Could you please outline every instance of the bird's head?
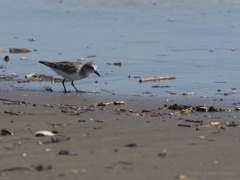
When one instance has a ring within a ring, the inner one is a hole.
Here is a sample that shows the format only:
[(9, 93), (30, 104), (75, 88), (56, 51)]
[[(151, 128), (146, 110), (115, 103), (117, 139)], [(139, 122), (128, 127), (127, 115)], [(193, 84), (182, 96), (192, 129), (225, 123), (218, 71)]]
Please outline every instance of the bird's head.
[(94, 63), (90, 62), (89, 62), (85, 64), (87, 70), (91, 73), (95, 73), (96, 74), (100, 77), (100, 75), (97, 71), (97, 69), (96, 71), (97, 67)]

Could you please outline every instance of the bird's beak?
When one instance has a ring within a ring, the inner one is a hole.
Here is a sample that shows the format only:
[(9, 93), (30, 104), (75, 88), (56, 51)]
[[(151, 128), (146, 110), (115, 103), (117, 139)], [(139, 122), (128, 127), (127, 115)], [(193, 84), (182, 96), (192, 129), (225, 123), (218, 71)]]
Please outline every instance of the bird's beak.
[(94, 73), (98, 75), (100, 77), (101, 77), (99, 73), (95, 70)]

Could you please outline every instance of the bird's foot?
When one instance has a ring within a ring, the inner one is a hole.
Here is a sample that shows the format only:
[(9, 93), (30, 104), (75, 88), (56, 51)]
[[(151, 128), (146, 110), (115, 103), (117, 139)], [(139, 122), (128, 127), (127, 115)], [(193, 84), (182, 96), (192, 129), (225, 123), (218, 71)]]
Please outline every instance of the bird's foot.
[(62, 91), (66, 94), (67, 93), (70, 93), (70, 91)]

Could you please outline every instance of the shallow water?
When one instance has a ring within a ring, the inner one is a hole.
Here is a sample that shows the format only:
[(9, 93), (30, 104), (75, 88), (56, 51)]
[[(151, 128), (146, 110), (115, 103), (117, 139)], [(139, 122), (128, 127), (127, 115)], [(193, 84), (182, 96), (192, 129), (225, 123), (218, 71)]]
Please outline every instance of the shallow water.
[[(240, 55), (239, 46), (240, 33), (239, 19), (240, 15), (239, 6), (239, 1), (224, 0), (220, 1), (196, 1), (184, 0), (180, 2), (159, 0), (146, 2), (142, 0), (125, 1), (121, 0), (83, 1), (79, 0), (57, 1), (58, 0), (43, 1), (23, 0), (19, 1), (13, 0), (3, 0), (0, 2), (1, 38), (0, 47), (2, 58), (7, 55), (11, 58), (9, 62), (2, 60), (0, 65), (5, 65), (6, 69), (1, 69), (0, 74), (18, 73), (20, 79), (24, 79), (25, 75), (35, 72), (59, 78), (51, 69), (38, 63), (38, 61), (48, 61), (52, 62), (65, 61), (75, 61), (79, 58), (85, 58), (84, 62), (93, 61), (98, 67), (98, 72), (102, 74), (100, 78), (92, 74), (86, 79), (79, 81), (75, 81), (75, 87), (85, 91), (100, 91), (100, 89), (112, 90), (116, 94), (140, 95), (149, 96), (154, 95), (174, 98), (166, 90), (178, 94), (194, 92), (196, 97), (204, 96), (236, 100), (240, 97), (238, 93), (228, 96), (216, 95), (218, 88), (223, 93), (232, 92), (231, 87), (239, 89), (238, 70), (240, 65), (239, 60)], [(41, 92), (42, 86), (51, 86), (54, 91), (63, 91), (62, 83), (40, 82), (33, 82), (24, 84), (14, 84), (14, 86)], [(164, 77), (169, 76), (177, 78), (168, 81), (149, 83), (139, 83), (139, 78), (133, 78), (138, 75), (143, 79), (158, 76)], [(28, 54), (12, 54), (1, 52), (11, 47), (37, 49)], [(66, 83), (66, 89), (74, 90), (70, 83)], [(122, 67), (107, 64), (122, 62)], [(152, 86), (171, 86), (168, 88), (152, 88)], [(37, 38), (36, 42), (29, 42), (28, 38)], [(27, 57), (27, 60), (20, 60), (21, 57)], [(97, 57), (91, 58), (86, 58), (93, 55)], [(174, 18), (174, 22), (167, 21)], [(143, 94), (150, 91), (152, 94)]]

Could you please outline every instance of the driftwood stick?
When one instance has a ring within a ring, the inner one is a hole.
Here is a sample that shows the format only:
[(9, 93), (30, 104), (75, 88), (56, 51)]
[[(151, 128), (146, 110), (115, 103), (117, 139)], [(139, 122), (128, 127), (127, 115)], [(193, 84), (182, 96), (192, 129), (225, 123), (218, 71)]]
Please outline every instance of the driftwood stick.
[(25, 79), (31, 78), (33, 76), (38, 74), (36, 73), (31, 73), (33, 74), (25, 75)]
[(154, 77), (154, 78), (140, 79), (139, 81), (140, 83), (147, 82), (155, 81), (168, 80), (172, 80), (177, 78), (174, 77)]

